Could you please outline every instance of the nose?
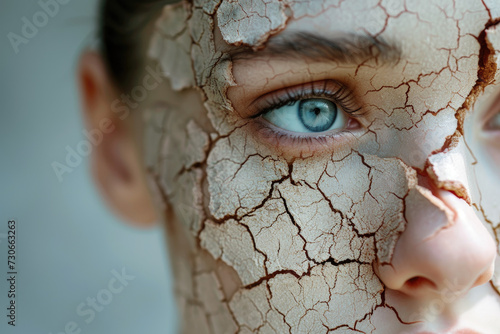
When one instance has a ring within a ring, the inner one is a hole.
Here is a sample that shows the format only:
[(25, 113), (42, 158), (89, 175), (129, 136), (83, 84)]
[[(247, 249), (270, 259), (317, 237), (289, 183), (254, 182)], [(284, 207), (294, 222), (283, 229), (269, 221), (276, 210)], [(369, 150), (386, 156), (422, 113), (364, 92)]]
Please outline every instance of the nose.
[(468, 203), (454, 193), (443, 190), (437, 190), (433, 192), (423, 187), (418, 186), (410, 191), (405, 202), (406, 206), (405, 213), (407, 224), (406, 228), (396, 244), (390, 264), (377, 264), (376, 269), (379, 277), (388, 288), (399, 291), (414, 297), (422, 297), (429, 296), (439, 293), (452, 293), (458, 296), (463, 294), (473, 287), (484, 284), (490, 280), (493, 274), (496, 254), (496, 245), (491, 235)]

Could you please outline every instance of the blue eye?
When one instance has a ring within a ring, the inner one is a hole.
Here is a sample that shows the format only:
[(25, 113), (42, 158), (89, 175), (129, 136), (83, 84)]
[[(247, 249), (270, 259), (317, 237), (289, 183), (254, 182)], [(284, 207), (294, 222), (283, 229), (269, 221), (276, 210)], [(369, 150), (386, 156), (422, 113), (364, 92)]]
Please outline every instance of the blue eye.
[(313, 132), (322, 132), (328, 130), (333, 124), (337, 118), (338, 110), (336, 105), (330, 101), (322, 99), (307, 99), (299, 102), (298, 111), (300, 119), (303, 125), (309, 130)]
[(315, 133), (328, 131), (334, 129), (341, 129), (345, 127), (348, 119), (335, 103), (329, 100), (320, 98), (312, 98), (296, 101), (291, 104), (267, 111), (262, 117), (274, 125), (285, 130), (301, 133)]

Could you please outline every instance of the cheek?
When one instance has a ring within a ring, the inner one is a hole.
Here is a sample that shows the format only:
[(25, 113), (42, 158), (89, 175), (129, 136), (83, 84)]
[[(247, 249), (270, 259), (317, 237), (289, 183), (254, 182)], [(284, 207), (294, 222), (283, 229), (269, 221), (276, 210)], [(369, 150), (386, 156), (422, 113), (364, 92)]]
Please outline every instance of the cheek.
[[(344, 324), (353, 324), (357, 319), (361, 319), (381, 302), (383, 286), (373, 272), (372, 261), (388, 261), (399, 235), (405, 229), (404, 210), (404, 198), (416, 181), (416, 175), (396, 159), (386, 159), (354, 152), (318, 155), (313, 158), (299, 159), (289, 163), (261, 144), (244, 127), (235, 130), (228, 136), (215, 141), (207, 159), (206, 170), (209, 197), (208, 218), (200, 234), (201, 247), (207, 250), (214, 258), (222, 260), (235, 269), (246, 289), (238, 291), (230, 303), (231, 310), (242, 310), (251, 300), (258, 309), (254, 314), (264, 314), (278, 311), (286, 316), (287, 323), (299, 329), (307, 323), (324, 321), (331, 328)], [(347, 309), (345, 316), (339, 316), (339, 304)], [(245, 312), (234, 312), (244, 317)], [(260, 302), (268, 299), (270, 304)]]
[(159, 210), (162, 214), (166, 212), (167, 203), (174, 209), (176, 215), (190, 231), (196, 235), (204, 218), (203, 203), (203, 192), (202, 181), (205, 175), (200, 167), (205, 162), (210, 141), (208, 134), (194, 119), (203, 119), (202, 114), (195, 118), (193, 110), (204, 111), (203, 105), (193, 105), (189, 112), (164, 102), (154, 109), (144, 111), (144, 156), (146, 169), (154, 191)]
[[(324, 238), (328, 235), (331, 239), (327, 254), (318, 254), (323, 258), (328, 257), (338, 262), (356, 260), (369, 263), (375, 260), (382, 262), (389, 261), (399, 234), (403, 231), (405, 226), (404, 214), (404, 199), (410, 188), (416, 184), (415, 171), (408, 169), (399, 159), (383, 158), (353, 151), (342, 157), (325, 156), (320, 164), (309, 159), (295, 162), (292, 177), (296, 184), (305, 188), (296, 190), (297, 195), (294, 201), (295, 210), (300, 216), (299, 221), (307, 222), (311, 214), (302, 208), (302, 203), (307, 203), (309, 198), (317, 198), (310, 207), (314, 209), (318, 205), (324, 205), (327, 212), (335, 214), (338, 218), (332, 221), (326, 215), (303, 225), (305, 229), (310, 229)], [(314, 169), (316, 173), (311, 173), (309, 169)]]

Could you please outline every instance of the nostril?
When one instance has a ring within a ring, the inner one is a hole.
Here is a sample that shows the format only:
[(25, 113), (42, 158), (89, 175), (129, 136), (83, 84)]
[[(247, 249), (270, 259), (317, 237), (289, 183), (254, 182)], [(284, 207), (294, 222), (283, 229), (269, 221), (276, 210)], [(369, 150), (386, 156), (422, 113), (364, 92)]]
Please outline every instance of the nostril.
[(428, 279), (424, 277), (418, 276), (416, 276), (409, 279), (405, 282), (404, 287), (409, 290), (416, 290), (424, 288), (428, 288), (432, 289), (437, 290), (437, 287), (435, 283)]

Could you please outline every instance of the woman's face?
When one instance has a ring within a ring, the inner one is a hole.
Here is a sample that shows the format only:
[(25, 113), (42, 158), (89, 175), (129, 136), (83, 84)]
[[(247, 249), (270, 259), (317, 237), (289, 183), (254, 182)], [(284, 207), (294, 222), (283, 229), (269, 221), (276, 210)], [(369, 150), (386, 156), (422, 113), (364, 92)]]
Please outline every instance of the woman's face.
[(179, 306), (187, 333), (346, 333), (473, 333), (498, 333), (500, 276), (494, 274), (500, 227), (500, 91), (497, 61), (500, 54), (500, 30), (495, 28), (500, 9), (494, 0), (358, 1), (198, 0), (191, 4), (168, 5), (155, 25), (148, 54), (152, 62), (158, 62), (169, 83), (150, 96), (144, 118), (145, 160), (152, 186), (165, 217), (174, 269)]

